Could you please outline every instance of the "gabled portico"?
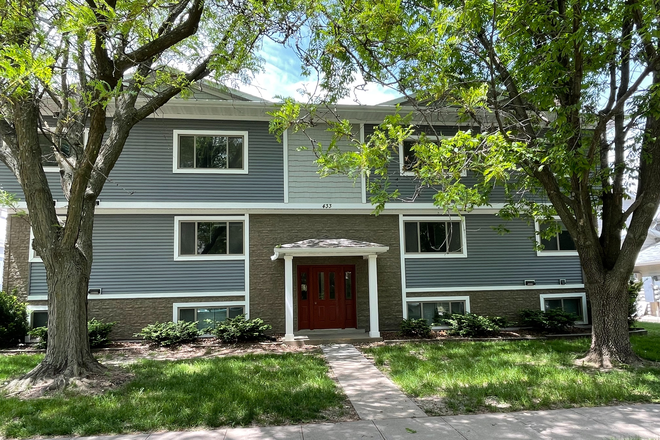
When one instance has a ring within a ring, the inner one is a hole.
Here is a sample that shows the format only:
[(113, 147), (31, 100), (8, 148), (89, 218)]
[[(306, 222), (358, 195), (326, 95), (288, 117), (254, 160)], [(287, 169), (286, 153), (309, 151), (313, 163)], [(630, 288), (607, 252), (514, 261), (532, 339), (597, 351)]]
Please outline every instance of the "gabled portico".
[[(294, 341), (294, 280), (295, 276), (293, 262), (293, 257), (362, 257), (368, 260), (369, 337), (380, 337), (378, 309), (377, 255), (388, 251), (389, 247), (380, 244), (346, 239), (310, 239), (275, 247), (271, 260), (283, 259), (285, 264), (285, 341)], [(327, 300), (323, 291), (325, 280), (314, 273), (316, 284), (321, 280), (320, 300)], [(348, 272), (342, 271), (342, 280)], [(347, 290), (341, 292), (346, 295)], [(351, 279), (347, 275), (346, 280)], [(334, 290), (328, 294), (334, 294)]]

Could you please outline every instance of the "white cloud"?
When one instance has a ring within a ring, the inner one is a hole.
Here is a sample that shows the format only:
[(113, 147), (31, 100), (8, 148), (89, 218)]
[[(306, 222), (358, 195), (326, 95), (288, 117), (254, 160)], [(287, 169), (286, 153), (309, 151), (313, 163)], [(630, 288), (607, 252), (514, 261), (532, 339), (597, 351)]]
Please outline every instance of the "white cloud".
[[(293, 50), (268, 40), (265, 41), (260, 54), (264, 60), (264, 70), (254, 75), (251, 84), (238, 86), (240, 90), (267, 100), (277, 101), (277, 96), (293, 98), (297, 100), (305, 101), (305, 95), (299, 91), (303, 90), (309, 93), (319, 92), (316, 79), (302, 77), (300, 63)], [(368, 84), (362, 89), (356, 88), (365, 82), (357, 79), (351, 86), (352, 92), (350, 96), (341, 100), (339, 104), (350, 104), (375, 105), (398, 97), (398, 93), (374, 84)]]

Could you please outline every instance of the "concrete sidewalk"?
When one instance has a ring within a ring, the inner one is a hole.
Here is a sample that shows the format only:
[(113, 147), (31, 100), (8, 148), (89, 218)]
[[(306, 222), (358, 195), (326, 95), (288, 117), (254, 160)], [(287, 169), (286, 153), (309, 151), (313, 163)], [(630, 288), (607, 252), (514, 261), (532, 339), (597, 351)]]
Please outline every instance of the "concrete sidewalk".
[(470, 440), (501, 439), (505, 440), (566, 439), (590, 440), (595, 439), (660, 439), (660, 405), (647, 404), (612, 407), (582, 408), (546, 411), (502, 413), (460, 416), (388, 419), (350, 422), (334, 424), (318, 424), (272, 427), (227, 429), (207, 431), (172, 432), (162, 433), (97, 437), (84, 437), (84, 439), (105, 440), (281, 440), (363, 440), (371, 439), (384, 440)]

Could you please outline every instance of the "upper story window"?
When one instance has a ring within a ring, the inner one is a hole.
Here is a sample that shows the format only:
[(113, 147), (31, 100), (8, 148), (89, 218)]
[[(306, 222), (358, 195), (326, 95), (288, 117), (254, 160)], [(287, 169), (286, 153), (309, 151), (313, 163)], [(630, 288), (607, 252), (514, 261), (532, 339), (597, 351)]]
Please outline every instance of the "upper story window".
[(441, 258), (446, 257), (467, 257), (464, 222), (461, 220), (446, 219), (448, 220), (425, 219), (418, 219), (404, 219), (403, 225), (404, 229), (404, 246), (406, 257), (433, 258), (437, 257)]
[(247, 174), (248, 133), (243, 131), (204, 131), (174, 130), (174, 157), (173, 172), (178, 173), (218, 173)]
[(180, 260), (216, 259), (244, 259), (245, 224), (242, 218), (189, 218), (181, 217), (175, 219), (175, 259)]
[[(55, 156), (55, 146), (50, 138), (43, 134), (39, 134), (39, 142), (42, 154), (42, 157), (41, 161), (45, 171), (59, 172), (59, 165)], [(61, 140), (60, 151), (65, 157), (70, 157), (71, 151), (71, 147), (67, 141)]]
[(556, 224), (561, 228), (560, 232), (553, 236), (548, 238), (544, 238), (543, 235), (548, 229), (556, 226), (550, 223), (540, 223), (536, 222), (537, 243), (543, 246), (542, 250), (537, 251), (537, 255), (544, 256), (577, 255), (575, 243), (563, 223), (559, 220), (555, 220)]
[[(418, 159), (413, 148), (419, 143), (419, 136), (412, 136), (405, 140), (404, 140), (399, 150), (401, 169), (401, 175), (414, 175), (414, 171), (418, 164)], [(449, 136), (428, 136), (427, 141), (434, 144), (439, 145), (442, 139), (449, 139)], [(465, 171), (461, 171), (461, 176), (465, 176), (467, 175)]]

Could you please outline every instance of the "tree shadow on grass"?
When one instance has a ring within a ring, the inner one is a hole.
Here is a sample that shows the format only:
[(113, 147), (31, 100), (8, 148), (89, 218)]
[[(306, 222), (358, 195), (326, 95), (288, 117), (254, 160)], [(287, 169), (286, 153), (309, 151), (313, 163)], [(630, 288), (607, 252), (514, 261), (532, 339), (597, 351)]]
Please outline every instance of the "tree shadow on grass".
[(327, 367), (320, 357), (295, 354), (259, 355), (168, 362), (145, 360), (129, 367), (137, 378), (120, 389), (96, 396), (61, 396), (28, 401), (13, 399), (0, 400), (0, 422), (7, 437), (26, 437), (38, 435), (83, 435), (228, 426), (242, 426), (250, 424), (273, 424), (296, 423), (319, 419), (323, 410), (341, 405), (342, 399), (331, 379), (327, 377)]

